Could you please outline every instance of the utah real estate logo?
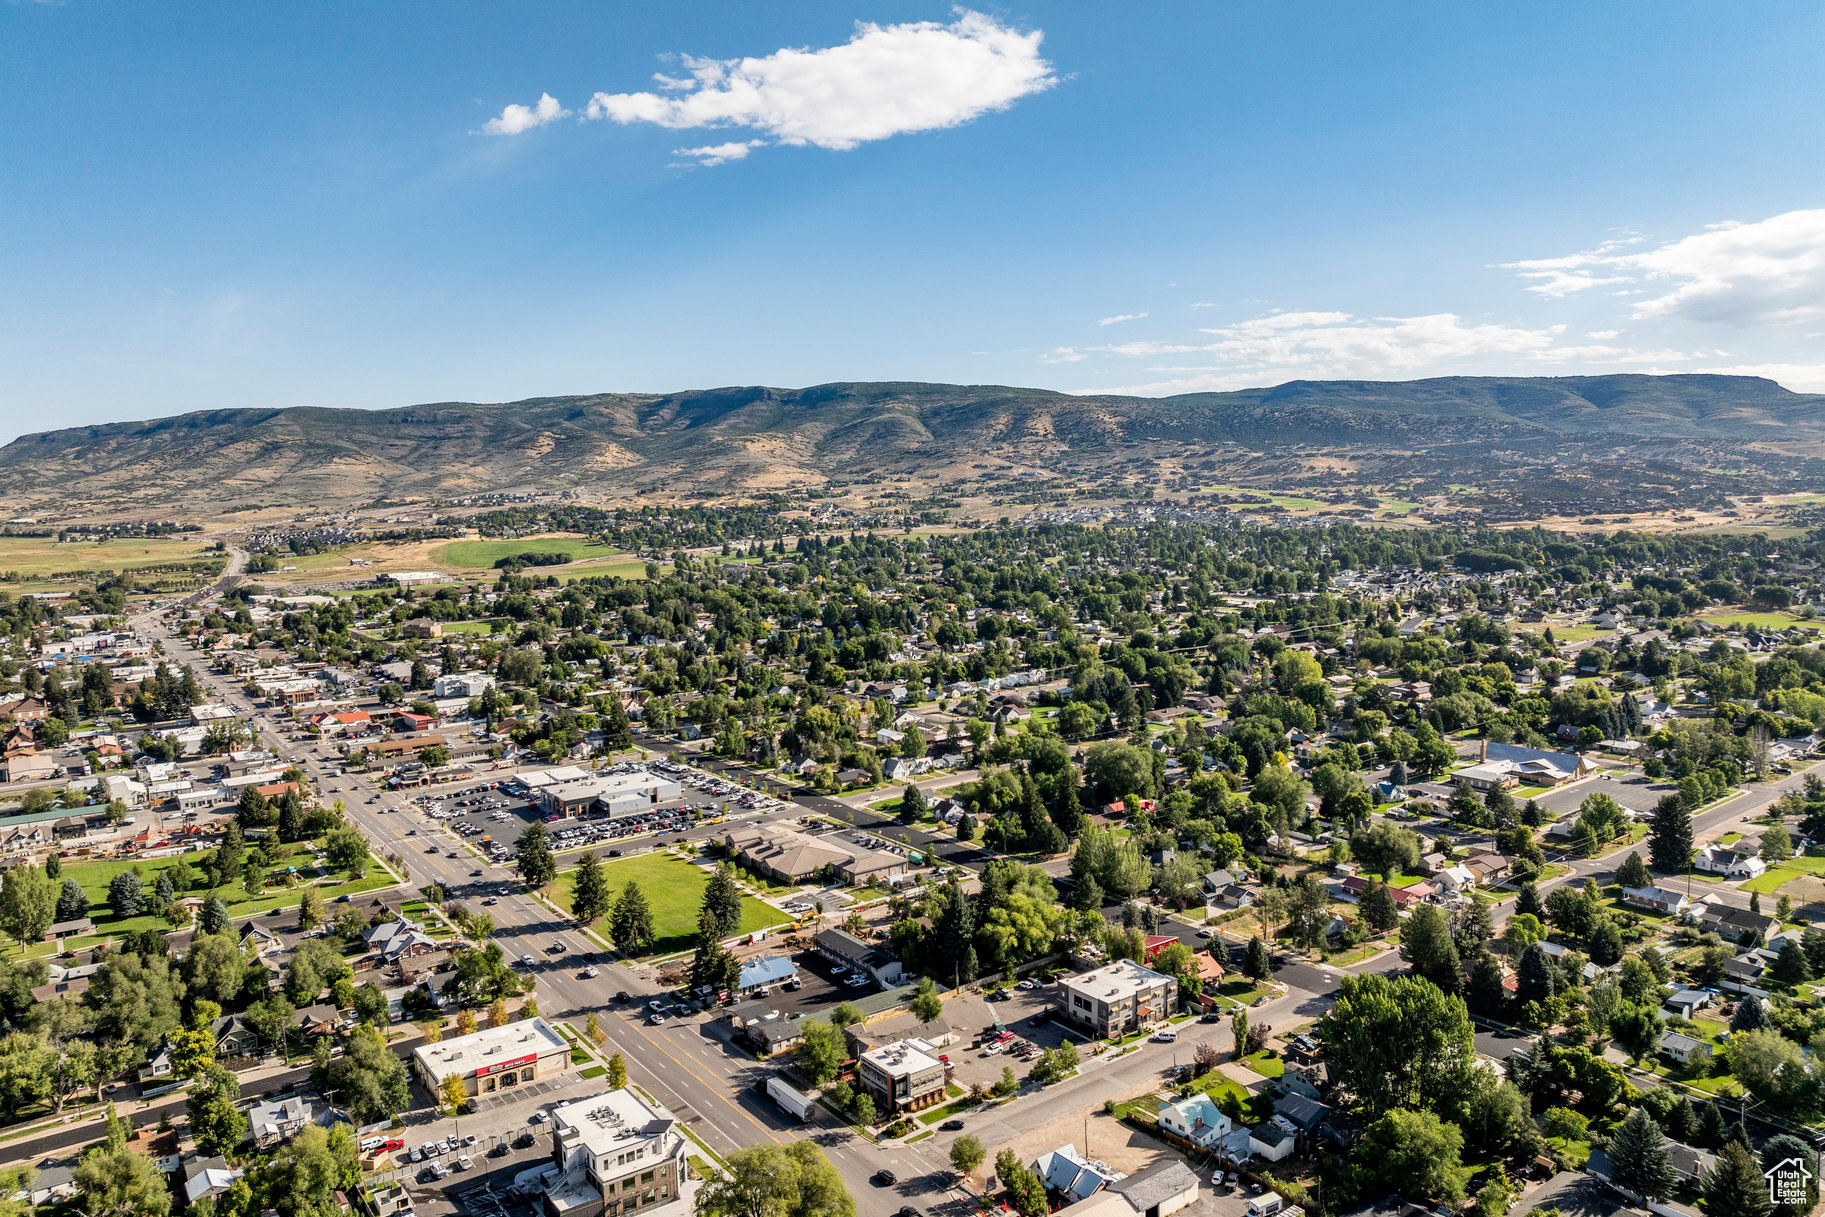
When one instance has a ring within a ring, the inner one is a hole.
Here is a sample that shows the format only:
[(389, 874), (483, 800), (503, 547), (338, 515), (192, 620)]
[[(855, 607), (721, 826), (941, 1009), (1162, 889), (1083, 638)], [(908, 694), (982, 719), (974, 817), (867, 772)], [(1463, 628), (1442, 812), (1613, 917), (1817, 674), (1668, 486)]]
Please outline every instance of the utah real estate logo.
[(1793, 1205), (1803, 1209), (1807, 1208), (1812, 1171), (1800, 1157), (1790, 1157), (1774, 1165), (1764, 1172), (1769, 1188), (1770, 1202), (1779, 1205)]

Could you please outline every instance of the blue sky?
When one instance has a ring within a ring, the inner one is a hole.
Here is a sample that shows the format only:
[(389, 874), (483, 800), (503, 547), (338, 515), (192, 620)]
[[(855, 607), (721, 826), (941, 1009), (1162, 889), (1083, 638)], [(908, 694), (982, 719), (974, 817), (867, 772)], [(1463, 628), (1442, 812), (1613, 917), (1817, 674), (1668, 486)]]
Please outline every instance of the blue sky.
[(53, 427), (237, 406), (377, 406), (602, 391), (904, 378), (1159, 393), (1325, 378), (1753, 369), (1796, 388), (1825, 391), (1825, 97), (1817, 67), (1825, 10), (1807, 5), (1060, 4), (968, 10), (934, 3), (266, 5), (0, 1), (0, 367), (0, 438)]

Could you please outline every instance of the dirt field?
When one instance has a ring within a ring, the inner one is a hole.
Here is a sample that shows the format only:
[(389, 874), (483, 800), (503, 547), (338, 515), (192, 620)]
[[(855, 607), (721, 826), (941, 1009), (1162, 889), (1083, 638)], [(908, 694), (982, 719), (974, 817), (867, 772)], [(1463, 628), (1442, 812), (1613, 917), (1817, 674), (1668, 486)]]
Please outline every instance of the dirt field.
[[(1082, 1109), (1065, 1114), (1005, 1144), (1013, 1147), (1023, 1162), (1030, 1162), (1040, 1154), (1072, 1143), (1091, 1160), (1099, 1160), (1126, 1174), (1132, 1174), (1149, 1166), (1173, 1152), (1168, 1146), (1152, 1137), (1128, 1127), (1102, 1111), (1100, 1101), (1088, 1113)], [(1004, 1145), (987, 1146), (987, 1163), (991, 1165)], [(1131, 1098), (1151, 1091), (1154, 1087), (1148, 1086), (1120, 1098)], [(1087, 1119), (1088, 1151), (1084, 1147)]]

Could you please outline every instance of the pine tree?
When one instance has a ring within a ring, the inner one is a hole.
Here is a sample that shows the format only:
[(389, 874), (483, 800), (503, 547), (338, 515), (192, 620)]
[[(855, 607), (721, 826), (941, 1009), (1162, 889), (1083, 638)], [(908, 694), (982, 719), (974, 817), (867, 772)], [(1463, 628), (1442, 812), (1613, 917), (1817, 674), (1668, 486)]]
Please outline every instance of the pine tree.
[(557, 869), (556, 861), (549, 847), (548, 832), (542, 822), (534, 821), (520, 836), (517, 846), (517, 867), (522, 878), (531, 888), (538, 889), (547, 886), (555, 880)]
[(1554, 980), (1550, 959), (1540, 943), (1532, 943), (1522, 954), (1517, 969), (1517, 981), (1516, 998), (1517, 1004), (1523, 1006), (1536, 1001), (1542, 1002), (1549, 1001), (1554, 996)]
[(1696, 1105), (1696, 1118), (1693, 1142), (1701, 1148), (1715, 1149), (1721, 1146), (1728, 1136), (1728, 1129), (1723, 1113), (1714, 1101), (1707, 1101)]
[(1242, 969), (1245, 975), (1254, 980), (1259, 981), (1267, 979), (1271, 971), (1271, 959), (1268, 951), (1260, 936), (1251, 939), (1245, 951)]
[(575, 917), (586, 924), (592, 923), (609, 911), (611, 905), (609, 888), (603, 866), (591, 850), (581, 858), (573, 889), (572, 912)]
[(1655, 808), (1648, 836), (1650, 859), (1654, 870), (1664, 873), (1677, 873), (1686, 869), (1690, 864), (1693, 847), (1693, 832), (1690, 812), (1678, 794), (1668, 794), (1659, 801)]
[(60, 922), (79, 920), (89, 915), (89, 904), (87, 896), (81, 884), (73, 878), (67, 878), (63, 880), (55, 911), (56, 920)]
[(1465, 995), (1466, 1003), (1473, 1012), (1487, 1017), (1500, 1018), (1506, 1013), (1507, 996), (1502, 984), (1503, 977), (1500, 966), (1488, 951), (1477, 954), (1471, 967), (1470, 976)]
[(1399, 914), (1389, 889), (1385, 884), (1377, 882), (1372, 884), (1363, 894), (1360, 901), (1361, 915), (1366, 925), (1379, 932), (1387, 932), (1398, 924)]
[(619, 895), (610, 918), (610, 934), (616, 946), (625, 956), (634, 957), (649, 953), (655, 940), (651, 908), (637, 882), (631, 879)]
[(1640, 888), (1652, 885), (1652, 879), (1647, 867), (1640, 857), (1638, 852), (1631, 851), (1619, 866), (1617, 872), (1617, 881), (1623, 888)]
[(1535, 882), (1529, 881), (1521, 885), (1517, 899), (1516, 914), (1525, 914), (1544, 919), (1544, 910)]
[(724, 865), (716, 869), (706, 886), (703, 897), (703, 906), (713, 915), (719, 936), (726, 936), (734, 933), (740, 928), (742, 917), (742, 895), (731, 870)]
[(1067, 767), (1063, 780), (1063, 789), (1051, 812), (1052, 821), (1068, 839), (1076, 839), (1083, 827), (1083, 814), (1075, 767)]
[(1649, 1200), (1659, 1200), (1667, 1195), (1674, 1181), (1674, 1173), (1670, 1160), (1666, 1140), (1659, 1126), (1645, 1108), (1639, 1106), (1634, 1108), (1611, 1137), (1607, 1151), (1614, 1181), (1623, 1188)]
[(55, 850), (47, 852), (44, 868), (47, 877), (53, 880), (61, 879), (62, 871), (61, 856)]
[(203, 906), (200, 921), (200, 929), (207, 934), (218, 934), (228, 927), (230, 919), (230, 913), (226, 902), (218, 895), (212, 893)]
[(1770, 975), (1776, 983), (1789, 988), (1804, 984), (1812, 979), (1812, 972), (1801, 945), (1792, 939), (1784, 939), (1777, 957), (1771, 966)]
[(1717, 1165), (1703, 1181), (1703, 1193), (1708, 1217), (1767, 1217), (1772, 1207), (1768, 1193), (1768, 1185), (1758, 1164), (1748, 1150), (1736, 1141), (1729, 1141), (1720, 1152)]
[(1766, 1009), (1759, 998), (1752, 996), (1744, 996), (1739, 1002), (1730, 1022), (1730, 1029), (1733, 1033), (1741, 1033), (1761, 1029), (1767, 1025)]

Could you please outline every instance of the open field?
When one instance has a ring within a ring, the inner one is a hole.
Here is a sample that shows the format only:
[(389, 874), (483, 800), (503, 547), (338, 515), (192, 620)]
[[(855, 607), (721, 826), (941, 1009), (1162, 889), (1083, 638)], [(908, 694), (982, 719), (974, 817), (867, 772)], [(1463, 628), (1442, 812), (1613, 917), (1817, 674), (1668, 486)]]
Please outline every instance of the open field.
[[(185, 864), (195, 882), (177, 888), (177, 897), (210, 895), (201, 867), (209, 851), (152, 859), (65, 860), (61, 878), (73, 878), (81, 884), (90, 902), (90, 915), (96, 923), (96, 933), (63, 940), (60, 944), (33, 944), (29, 952), (35, 955), (87, 948), (112, 937), (149, 928), (170, 929), (169, 921), (146, 913), (122, 919), (114, 916), (107, 902), (109, 884), (117, 874), (137, 866), (148, 896), (154, 890), (160, 872)], [(251, 896), (237, 883), (212, 890), (228, 905), (231, 916), (237, 920), (282, 908), (296, 908), (304, 885), (325, 877), (312, 868), (310, 847), (300, 844), (286, 846), (283, 859), (276, 870), (296, 865), (301, 882), (297, 887), (268, 887), (258, 896)], [(355, 895), (393, 885), (394, 879), (376, 862), (370, 862), (366, 876), (361, 880), (317, 883), (328, 903), (343, 895)]]
[[(697, 918), (708, 876), (705, 870), (666, 853), (653, 852), (626, 859), (604, 861), (612, 902), (630, 880), (637, 881), (652, 910), (655, 936), (654, 955), (664, 955), (693, 947)], [(787, 915), (753, 898), (743, 896), (743, 919), (738, 931), (743, 934), (791, 921)], [(560, 872), (554, 885), (553, 900), (561, 908), (569, 910), (574, 893), (575, 869)]]
[(593, 543), (578, 534), (546, 534), (513, 539), (478, 539), (448, 542), (433, 549), (430, 555), (440, 569), (492, 569), (497, 561), (523, 553), (563, 554), (569, 563), (620, 556), (621, 552), (609, 546)]
[(496, 573), (492, 564), (500, 558), (528, 552), (565, 553), (573, 559), (566, 565), (528, 568), (527, 575), (556, 576), (566, 582), (582, 577), (617, 576), (630, 579), (644, 578), (645, 560), (605, 546), (593, 544), (577, 534), (553, 534), (509, 540), (480, 539), (369, 543), (346, 546), (315, 554), (280, 559), (290, 569), (251, 576), (261, 584), (308, 584), (328, 580), (369, 582), (378, 574), (406, 571), (438, 571), (462, 579), (493, 579)]
[(1583, 642), (1597, 637), (1615, 632), (1613, 628), (1585, 623), (1573, 624), (1536, 623), (1518, 627), (1523, 632), (1542, 634), (1550, 627), (1555, 641), (1561, 644)]
[(0, 537), (0, 572), (14, 572), (26, 578), (71, 572), (90, 573), (106, 571), (116, 572), (165, 565), (187, 564), (210, 556), (225, 565), (226, 554), (216, 554), (194, 535), (173, 537), (61, 543), (51, 538), (27, 537)]
[(1805, 621), (1790, 612), (1738, 607), (1710, 608), (1696, 615), (1700, 619), (1724, 625), (1734, 624), (1757, 629), (1783, 629), (1798, 625), (1811, 625), (1816, 627), (1821, 623), (1814, 621)]

